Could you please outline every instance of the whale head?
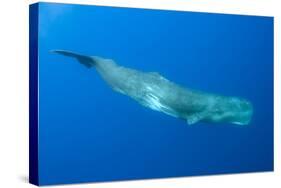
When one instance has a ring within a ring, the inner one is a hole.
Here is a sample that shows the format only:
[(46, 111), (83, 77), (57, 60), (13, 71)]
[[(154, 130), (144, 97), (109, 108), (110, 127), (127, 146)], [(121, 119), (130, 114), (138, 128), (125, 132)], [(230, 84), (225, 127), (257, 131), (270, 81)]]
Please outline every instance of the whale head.
[(248, 101), (244, 99), (233, 98), (230, 102), (230, 107), (229, 109), (231, 114), (229, 118), (230, 122), (235, 124), (242, 125), (246, 125), (250, 123), (252, 116), (253, 112), (253, 108), (252, 104)]
[(235, 124), (240, 125), (246, 125), (250, 123), (252, 116), (253, 112), (253, 108), (252, 104), (248, 101), (247, 100), (234, 97), (230, 97), (224, 98), (224, 97), (217, 101), (219, 101), (219, 103), (218, 103), (212, 107), (212, 112), (210, 117), (208, 117), (208, 120), (212, 122), (226, 122)]

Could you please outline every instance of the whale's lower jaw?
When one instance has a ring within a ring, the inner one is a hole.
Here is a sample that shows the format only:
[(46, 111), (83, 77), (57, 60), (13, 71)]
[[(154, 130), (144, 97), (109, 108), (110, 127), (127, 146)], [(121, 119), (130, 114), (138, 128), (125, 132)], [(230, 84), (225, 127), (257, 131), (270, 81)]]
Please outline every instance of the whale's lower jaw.
[(209, 121), (211, 120), (202, 120), (202, 122), (211, 123), (222, 124), (222, 123), (226, 124), (225, 123), (229, 124), (233, 124), (237, 125), (244, 126), (248, 125), (250, 123), (251, 119), (250, 119), (246, 121), (243, 121), (245, 120), (239, 121), (240, 120), (234, 121), (219, 120), (214, 121), (214, 120)]
[(210, 116), (202, 120), (202, 121), (212, 123), (227, 123), (244, 126), (244, 125), (248, 125), (251, 121), (253, 112), (251, 108), (250, 110), (239, 112), (235, 112), (227, 113), (227, 115), (225, 115), (225, 113), (221, 115), (216, 115)]
[(238, 125), (246, 125), (250, 124), (251, 120), (251, 118), (250, 116), (247, 120), (233, 121), (230, 122), (230, 123)]
[(242, 117), (237, 117), (237, 120), (233, 121), (231, 121), (232, 124), (241, 125), (246, 125), (250, 124), (252, 117), (252, 112), (247, 112), (246, 115), (245, 115)]
[(185, 118), (188, 125), (191, 125), (196, 124), (200, 122), (204, 123), (221, 124), (232, 124), (244, 126), (244, 125), (248, 125), (251, 121), (251, 115), (247, 117), (242, 117), (244, 118), (236, 117), (228, 118), (221, 116), (223, 117), (217, 117), (215, 118), (211, 116), (208, 117), (204, 116), (204, 112), (202, 112), (200, 116), (200, 112), (198, 116), (197, 114), (189, 115), (189, 116)]
[(248, 122), (244, 123), (246, 122), (230, 122), (237, 125), (248, 125), (250, 123)]

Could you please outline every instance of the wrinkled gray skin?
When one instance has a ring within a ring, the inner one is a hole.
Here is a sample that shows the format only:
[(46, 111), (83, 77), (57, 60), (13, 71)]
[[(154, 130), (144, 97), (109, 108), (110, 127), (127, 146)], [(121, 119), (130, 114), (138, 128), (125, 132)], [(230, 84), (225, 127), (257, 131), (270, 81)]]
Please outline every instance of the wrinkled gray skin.
[(62, 50), (54, 50), (55, 53), (76, 58), (80, 63), (89, 68), (94, 67), (106, 82), (116, 91), (132, 98), (144, 106), (154, 110), (159, 111), (174, 117), (184, 119), (189, 125), (199, 122), (206, 122), (217, 123), (221, 122), (230, 123), (241, 125), (246, 125), (250, 122), (253, 111), (251, 103), (244, 99), (233, 97), (228, 97), (206, 93), (185, 88), (168, 80), (156, 72), (144, 72), (120, 66), (110, 59), (106, 59), (95, 56), (86, 56), (71, 52)]

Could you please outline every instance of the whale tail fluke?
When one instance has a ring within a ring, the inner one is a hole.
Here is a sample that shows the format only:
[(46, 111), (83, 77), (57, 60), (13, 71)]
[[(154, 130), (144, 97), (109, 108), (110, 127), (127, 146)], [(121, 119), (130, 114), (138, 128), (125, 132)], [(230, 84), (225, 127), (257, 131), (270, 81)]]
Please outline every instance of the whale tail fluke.
[(89, 68), (93, 67), (96, 63), (94, 59), (90, 56), (83, 55), (78, 53), (73, 52), (64, 50), (51, 50), (50, 52), (56, 53), (62, 55), (75, 58), (82, 64), (88, 68)]

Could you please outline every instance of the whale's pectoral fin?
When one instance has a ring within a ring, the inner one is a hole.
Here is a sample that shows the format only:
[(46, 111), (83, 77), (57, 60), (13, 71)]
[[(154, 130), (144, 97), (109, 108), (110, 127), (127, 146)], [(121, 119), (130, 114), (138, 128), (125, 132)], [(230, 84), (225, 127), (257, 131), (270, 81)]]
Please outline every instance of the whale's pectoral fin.
[(51, 52), (57, 53), (62, 55), (75, 58), (82, 64), (88, 68), (90, 68), (94, 66), (96, 62), (95, 62), (93, 58), (89, 56), (83, 55), (69, 51), (61, 50), (52, 50)]
[(186, 120), (189, 125), (192, 125), (198, 122), (203, 119), (204, 115), (203, 113), (197, 113), (187, 116)]

